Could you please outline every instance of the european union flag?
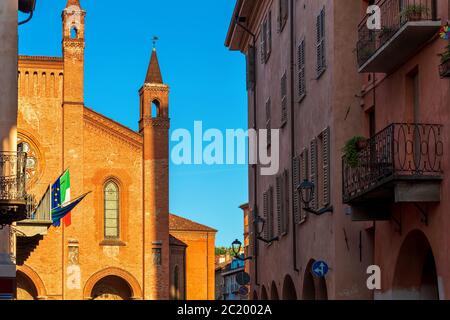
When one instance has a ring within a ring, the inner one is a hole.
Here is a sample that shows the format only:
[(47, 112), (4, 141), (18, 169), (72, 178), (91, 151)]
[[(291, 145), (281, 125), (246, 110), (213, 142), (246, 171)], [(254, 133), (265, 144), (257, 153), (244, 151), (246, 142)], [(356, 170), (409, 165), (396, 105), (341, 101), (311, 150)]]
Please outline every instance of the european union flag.
[[(52, 211), (60, 207), (61, 205), (61, 196), (60, 179), (58, 178), (52, 187)], [(53, 225), (56, 227), (59, 227), (60, 225), (60, 220), (56, 220)]]

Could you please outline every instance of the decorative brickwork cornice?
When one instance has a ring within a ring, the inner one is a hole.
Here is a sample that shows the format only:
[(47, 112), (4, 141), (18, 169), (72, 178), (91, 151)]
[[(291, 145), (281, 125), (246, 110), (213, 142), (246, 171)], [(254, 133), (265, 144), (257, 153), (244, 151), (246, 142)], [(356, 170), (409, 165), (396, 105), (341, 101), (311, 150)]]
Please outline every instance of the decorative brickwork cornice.
[(63, 47), (66, 48), (71, 48), (84, 49), (85, 45), (84, 39), (70, 39), (66, 38), (63, 42)]
[(121, 124), (98, 113), (89, 108), (85, 107), (84, 116), (85, 124), (96, 130), (100, 131), (116, 138), (134, 147), (134, 148), (141, 149), (142, 145), (142, 136), (138, 133), (126, 127)]
[(46, 62), (50, 61), (55, 62), (63, 62), (63, 58), (61, 57), (40, 56), (32, 56), (20, 55), (19, 58), (19, 62), (24, 61), (31, 61)]
[(150, 127), (162, 129), (170, 129), (170, 119), (168, 118), (160, 118), (144, 117), (140, 122), (140, 126), (141, 128), (146, 127)]
[(145, 91), (162, 92), (168, 92), (170, 91), (170, 87), (167, 85), (161, 84), (147, 83), (145, 84), (144, 84), (140, 90), (141, 91)]

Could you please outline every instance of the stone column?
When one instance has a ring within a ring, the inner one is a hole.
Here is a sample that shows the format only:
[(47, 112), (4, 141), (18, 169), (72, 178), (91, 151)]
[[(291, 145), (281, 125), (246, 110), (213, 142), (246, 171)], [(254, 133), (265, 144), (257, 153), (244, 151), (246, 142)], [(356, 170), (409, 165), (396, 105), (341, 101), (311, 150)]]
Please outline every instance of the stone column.
[[(0, 105), (0, 151), (17, 151), (17, 123), (18, 101), (18, 0), (2, 0), (0, 3)], [(15, 278), (16, 268), (10, 257), (10, 227), (5, 227), (0, 232), (0, 280), (7, 278)]]

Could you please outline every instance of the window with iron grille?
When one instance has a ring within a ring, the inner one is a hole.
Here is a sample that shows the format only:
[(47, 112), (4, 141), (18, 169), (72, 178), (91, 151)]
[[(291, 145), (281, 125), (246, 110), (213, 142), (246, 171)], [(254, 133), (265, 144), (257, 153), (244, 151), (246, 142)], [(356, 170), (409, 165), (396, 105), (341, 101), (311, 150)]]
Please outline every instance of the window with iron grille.
[(298, 55), (297, 68), (298, 94), (297, 92), (298, 100), (301, 101), (306, 95), (306, 70), (305, 49), (305, 40), (303, 39), (300, 43), (298, 47)]
[(282, 32), (285, 26), (288, 19), (289, 9), (289, 0), (279, 0), (279, 5), (278, 24), (278, 28), (279, 32)]
[(287, 77), (286, 72), (285, 72), (281, 79), (281, 124), (282, 128), (287, 122), (288, 118), (288, 107), (287, 88)]
[(317, 17), (316, 29), (317, 39), (317, 77), (320, 77), (325, 70), (326, 68), (326, 64), (325, 41), (325, 6)]

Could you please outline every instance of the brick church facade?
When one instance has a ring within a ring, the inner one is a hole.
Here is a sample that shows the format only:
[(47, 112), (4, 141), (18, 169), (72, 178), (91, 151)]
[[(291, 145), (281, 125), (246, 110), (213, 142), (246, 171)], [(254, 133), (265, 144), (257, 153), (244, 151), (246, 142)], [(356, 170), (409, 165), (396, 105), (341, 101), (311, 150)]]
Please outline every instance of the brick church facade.
[(63, 26), (62, 57), (20, 56), (19, 61), (19, 99), (18, 138), (28, 155), (28, 193), (33, 194), (39, 199), (65, 169), (70, 169), (72, 196), (92, 191), (72, 213), (72, 225), (56, 228), (46, 225), (45, 232), (39, 231), (45, 221), (26, 221), (19, 223), (17, 238), (17, 295), (19, 299), (196, 299), (214, 299), (214, 251), (216, 230), (169, 213), (169, 87), (163, 82), (155, 48), (153, 51), (145, 80), (140, 90), (140, 109), (139, 132), (134, 131), (84, 106), (84, 53), (85, 13), (78, 0), (69, 0), (62, 14)]

